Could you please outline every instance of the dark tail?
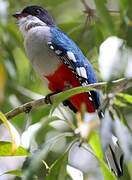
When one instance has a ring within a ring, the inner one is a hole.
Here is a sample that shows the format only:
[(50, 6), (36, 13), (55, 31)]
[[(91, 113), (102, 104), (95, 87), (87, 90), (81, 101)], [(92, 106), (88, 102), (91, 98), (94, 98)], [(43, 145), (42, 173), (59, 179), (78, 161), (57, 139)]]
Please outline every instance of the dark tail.
[[(117, 177), (121, 177), (123, 174), (123, 162), (124, 158), (123, 153), (118, 143), (118, 139), (113, 135), (112, 134), (112, 139), (105, 153), (105, 158), (108, 165), (112, 172), (114, 172), (114, 173)], [(98, 114), (98, 115), (101, 121), (102, 118), (104, 118), (104, 114), (101, 109), (100, 111), (99, 109)]]
[(119, 177), (123, 176), (123, 162), (124, 158), (123, 153), (118, 143), (118, 141), (116, 137), (113, 138), (117, 140), (115, 141), (116, 140), (112, 140), (112, 141), (107, 149), (105, 153), (106, 160), (110, 169), (112, 170), (110, 171), (113, 171), (116, 176)]

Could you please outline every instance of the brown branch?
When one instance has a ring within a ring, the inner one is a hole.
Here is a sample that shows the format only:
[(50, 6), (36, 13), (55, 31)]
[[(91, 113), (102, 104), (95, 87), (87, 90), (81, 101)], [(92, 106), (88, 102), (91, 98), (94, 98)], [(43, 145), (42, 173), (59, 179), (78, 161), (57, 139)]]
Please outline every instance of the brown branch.
[[(5, 117), (6, 115), (7, 119), (10, 119), (20, 114), (25, 112), (26, 113), (30, 112), (33, 109), (35, 109), (41, 106), (47, 105), (48, 103), (46, 98), (45, 97), (43, 98), (29, 102), (22, 105), (6, 113), (5, 112)], [(132, 78), (121, 78), (123, 79), (119, 79), (111, 82), (112, 87), (113, 86), (117, 86), (115, 87), (116, 93), (117, 93), (124, 90), (130, 88), (128, 87), (132, 87)], [(102, 89), (104, 87), (110, 83), (107, 82), (100, 82), (98, 83), (92, 84), (85, 86), (88, 88)], [(63, 93), (57, 93), (59, 94), (55, 94), (50, 97), (52, 103), (53, 105), (56, 101), (56, 98), (60, 96), (58, 95)], [(85, 92), (89, 91), (86, 88)], [(81, 88), (79, 87), (75, 88), (72, 89), (74, 89)], [(82, 92), (84, 92), (83, 87), (82, 88)], [(68, 89), (67, 92), (69, 91)], [(81, 94), (81, 89), (80, 92)], [(77, 94), (76, 92), (75, 94)], [(115, 91), (114, 92), (115, 94)]]
[(8, 118), (6, 119), (10, 119), (24, 112), (27, 113), (31, 111), (31, 110), (46, 104), (45, 99), (46, 98), (42, 98), (37, 100), (31, 101), (20, 106), (6, 113), (5, 116)]
[(94, 9), (90, 8), (88, 4), (85, 0), (81, 0), (81, 1), (85, 8), (84, 13), (86, 13), (88, 15), (88, 19), (91, 20), (95, 15), (95, 13), (96, 9)]
[[(96, 9), (90, 8), (90, 7), (86, 1), (87, 0), (81, 0), (81, 1), (85, 8), (84, 13), (85, 13), (89, 16), (88, 17), (90, 21), (93, 17), (96, 17)], [(109, 9), (107, 7), (108, 12), (112, 14), (119, 14), (120, 12), (121, 11)]]

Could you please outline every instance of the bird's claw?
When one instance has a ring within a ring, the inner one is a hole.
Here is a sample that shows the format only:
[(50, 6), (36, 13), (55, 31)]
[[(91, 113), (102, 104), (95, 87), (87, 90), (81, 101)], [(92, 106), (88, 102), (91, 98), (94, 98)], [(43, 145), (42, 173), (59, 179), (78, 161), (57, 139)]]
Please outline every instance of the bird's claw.
[(51, 97), (54, 93), (49, 93), (51, 94), (46, 95), (45, 99), (45, 103), (48, 104), (52, 104)]

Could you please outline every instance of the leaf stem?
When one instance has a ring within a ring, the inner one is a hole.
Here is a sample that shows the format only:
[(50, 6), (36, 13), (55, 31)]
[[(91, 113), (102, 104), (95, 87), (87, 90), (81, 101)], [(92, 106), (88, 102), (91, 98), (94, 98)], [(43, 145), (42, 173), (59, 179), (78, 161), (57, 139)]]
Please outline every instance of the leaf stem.
[[(87, 92), (93, 90), (99, 90), (105, 87), (109, 84), (111, 83), (111, 86), (115, 86), (114, 93), (117, 93), (127, 89), (130, 87), (132, 87), (132, 78), (123, 78), (121, 79), (116, 80), (109, 82), (102, 82), (86, 85), (88, 86), (82, 87), (77, 87), (67, 90), (63, 92), (58, 93), (51, 96), (51, 101), (53, 105), (57, 105), (61, 102), (70, 97), (79, 93)], [(39, 108), (41, 106), (47, 105), (45, 97), (37, 100), (31, 101), (22, 105), (17, 107), (18, 108), (13, 109), (5, 114), (5, 115), (7, 119), (11, 119), (16, 116), (22, 113), (27, 113), (31, 111), (33, 109)]]

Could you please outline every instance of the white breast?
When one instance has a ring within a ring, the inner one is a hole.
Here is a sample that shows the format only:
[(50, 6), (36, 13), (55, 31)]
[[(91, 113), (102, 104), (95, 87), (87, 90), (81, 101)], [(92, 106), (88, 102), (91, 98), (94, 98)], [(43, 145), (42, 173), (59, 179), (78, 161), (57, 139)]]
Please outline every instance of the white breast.
[(60, 67), (61, 63), (60, 61), (51, 49), (48, 47), (47, 42), (49, 42), (51, 38), (51, 36), (50, 32), (49, 27), (45, 26), (46, 27), (42, 26), (43, 27), (39, 26), (41, 27), (37, 27), (30, 29), (27, 33), (27, 34), (25, 37), (25, 48), (28, 56), (34, 68), (41, 77), (41, 78), (45, 75), (53, 74), (58, 67), (59, 65)]

